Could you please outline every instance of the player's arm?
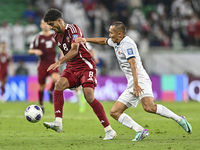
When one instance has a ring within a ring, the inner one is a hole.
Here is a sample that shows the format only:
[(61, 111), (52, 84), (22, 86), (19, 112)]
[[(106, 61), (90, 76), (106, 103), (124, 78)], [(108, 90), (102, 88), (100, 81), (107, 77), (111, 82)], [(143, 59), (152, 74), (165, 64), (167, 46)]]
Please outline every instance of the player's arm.
[(98, 63), (99, 65), (99, 60), (93, 48), (90, 52), (91, 52), (92, 57), (97, 65)]
[(12, 76), (14, 76), (15, 75), (14, 62), (12, 58), (11, 58), (9, 62), (9, 65), (11, 72), (12, 70), (11, 75)]
[(106, 45), (107, 43), (106, 44), (107, 38), (87, 38), (77, 37), (75, 40), (75, 42), (78, 42), (76, 43), (80, 42), (87, 43), (85, 42), (90, 42), (95, 44)]
[(54, 70), (60, 66), (62, 64), (70, 60), (76, 56), (78, 52), (79, 47), (79, 43), (72, 43), (71, 45), (71, 49), (69, 51), (65, 56), (60, 59), (55, 63), (51, 65), (50, 66), (47, 70), (48, 71), (53, 69)]
[(137, 67), (136, 60), (135, 58), (130, 58), (128, 61), (131, 67), (133, 78), (134, 81), (133, 94), (139, 97), (140, 96), (142, 95), (143, 89), (142, 90), (138, 83), (138, 71)]
[(32, 55), (40, 56), (44, 53), (39, 49), (29, 49), (28, 52), (31, 56)]
[(59, 47), (60, 55), (60, 60), (63, 56), (64, 58), (64, 55), (61, 49)]

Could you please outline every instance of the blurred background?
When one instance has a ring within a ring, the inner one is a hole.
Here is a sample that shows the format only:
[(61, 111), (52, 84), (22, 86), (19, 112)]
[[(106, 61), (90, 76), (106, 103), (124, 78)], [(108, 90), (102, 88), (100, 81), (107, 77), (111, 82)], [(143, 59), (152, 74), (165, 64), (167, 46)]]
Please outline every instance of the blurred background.
[[(153, 85), (153, 91), (156, 100), (169, 101), (182, 101), (195, 100), (200, 101), (200, 0), (0, 0), (0, 42), (6, 42), (8, 52), (12, 55), (14, 62), (14, 69), (22, 68), (26, 70), (24, 74), (16, 74), (11, 75), (12, 69), (9, 70), (10, 74), (6, 88), (5, 99), (8, 101), (35, 101), (38, 99), (37, 92), (39, 87), (37, 81), (37, 69), (36, 64), (37, 56), (28, 55), (29, 44), (35, 34), (40, 31), (39, 25), (40, 21), (47, 10), (51, 8), (57, 8), (63, 13), (63, 17), (66, 23), (72, 23), (76, 24), (83, 30), (85, 37), (108, 37), (108, 32), (110, 24), (115, 21), (121, 21), (127, 26), (127, 35), (131, 37), (137, 44), (142, 60), (144, 66), (151, 78)], [(113, 49), (107, 46), (92, 45), (100, 61), (97, 65), (98, 69), (98, 85), (95, 91), (96, 98), (100, 100), (116, 100), (126, 87), (126, 80), (122, 72), (119, 68), (117, 60)], [(75, 98), (73, 92), (65, 90), (65, 99), (73, 101)], [(49, 99), (47, 91), (52, 81), (48, 77), (45, 97), (45, 101)]]

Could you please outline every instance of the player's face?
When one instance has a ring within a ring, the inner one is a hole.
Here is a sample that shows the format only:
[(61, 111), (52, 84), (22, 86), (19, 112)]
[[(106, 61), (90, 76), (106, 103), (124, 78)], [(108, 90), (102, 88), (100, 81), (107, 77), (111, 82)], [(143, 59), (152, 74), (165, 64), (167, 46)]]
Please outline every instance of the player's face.
[(112, 40), (114, 43), (119, 43), (120, 41), (119, 34), (120, 33), (115, 30), (115, 28), (114, 30), (115, 26), (110, 26), (109, 31), (109, 36)]
[(48, 21), (47, 23), (51, 28), (52, 29), (56, 32), (59, 33), (61, 33), (61, 29), (60, 25), (57, 20), (55, 21)]
[(43, 31), (48, 31), (52, 28), (45, 22), (43, 21), (45, 20), (41, 20), (41, 22), (40, 26)]

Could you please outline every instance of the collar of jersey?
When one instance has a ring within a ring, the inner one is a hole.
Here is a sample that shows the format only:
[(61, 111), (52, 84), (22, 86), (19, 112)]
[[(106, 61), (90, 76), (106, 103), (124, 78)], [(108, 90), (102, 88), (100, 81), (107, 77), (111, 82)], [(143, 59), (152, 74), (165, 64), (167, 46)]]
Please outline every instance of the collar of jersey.
[(117, 46), (120, 45), (120, 44), (126, 36), (125, 35), (119, 43), (117, 43)]

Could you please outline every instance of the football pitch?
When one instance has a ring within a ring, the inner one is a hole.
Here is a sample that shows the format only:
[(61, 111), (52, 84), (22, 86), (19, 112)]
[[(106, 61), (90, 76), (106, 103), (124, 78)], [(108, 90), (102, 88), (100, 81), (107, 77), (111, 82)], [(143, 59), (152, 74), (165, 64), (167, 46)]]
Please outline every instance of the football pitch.
[(149, 130), (150, 134), (144, 141), (134, 142), (130, 141), (135, 137), (135, 131), (132, 130), (120, 124), (109, 116), (109, 112), (114, 102), (102, 102), (111, 125), (113, 129), (117, 132), (117, 136), (115, 139), (107, 141), (103, 141), (105, 134), (102, 126), (90, 107), (87, 105), (85, 113), (79, 113), (78, 109), (79, 109), (78, 103), (73, 103), (65, 102), (64, 106), (63, 123), (63, 132), (57, 134), (54, 130), (47, 129), (43, 126), (43, 122), (47, 121), (51, 122), (54, 121), (53, 105), (47, 102), (45, 104), (45, 113), (42, 119), (37, 123), (30, 123), (25, 119), (24, 112), (27, 106), (32, 104), (36, 104), (38, 103), (18, 102), (10, 102), (0, 103), (0, 150), (50, 150), (124, 150), (132, 150), (130, 149), (139, 150), (200, 150), (200, 103), (191, 101), (189, 102), (155, 102), (155, 103), (164, 105), (176, 113), (176, 114), (185, 116), (191, 124), (193, 128), (193, 133), (189, 135), (174, 121), (157, 115), (146, 113), (142, 108), (140, 103), (137, 108), (130, 108), (125, 112), (128, 114), (137, 122), (144, 127)]

